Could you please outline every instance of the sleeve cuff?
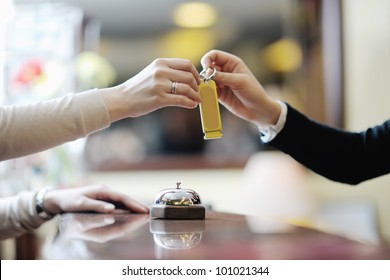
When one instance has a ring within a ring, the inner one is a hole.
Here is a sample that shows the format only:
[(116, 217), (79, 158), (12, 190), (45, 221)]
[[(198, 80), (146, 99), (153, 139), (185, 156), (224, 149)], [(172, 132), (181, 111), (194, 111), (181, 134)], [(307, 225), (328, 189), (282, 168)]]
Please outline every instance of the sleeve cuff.
[(267, 143), (273, 140), (277, 135), (284, 127), (286, 121), (287, 113), (287, 105), (283, 102), (278, 100), (277, 102), (278, 102), (281, 107), (281, 112), (277, 122), (275, 125), (271, 125), (267, 127), (265, 127), (259, 128), (260, 134), (260, 138), (263, 143)]

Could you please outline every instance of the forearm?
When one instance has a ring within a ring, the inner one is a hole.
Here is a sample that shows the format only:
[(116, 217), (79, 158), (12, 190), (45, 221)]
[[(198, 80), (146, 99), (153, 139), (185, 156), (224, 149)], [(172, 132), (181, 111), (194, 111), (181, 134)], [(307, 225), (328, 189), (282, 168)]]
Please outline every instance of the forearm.
[(69, 94), (63, 97), (51, 100), (38, 102), (34, 104), (7, 106), (0, 108), (0, 160), (4, 160), (18, 157), (42, 151), (85, 136), (93, 132), (106, 127), (110, 125), (110, 119), (103, 99), (97, 90), (90, 91), (76, 94)]
[(285, 128), (268, 144), (285, 152), (304, 165), (316, 172), (332, 180), (352, 184), (357, 184), (363, 181), (388, 173), (390, 170), (390, 161), (387, 156), (390, 152), (389, 124), (385, 124), (376, 128), (359, 133), (348, 132), (320, 124), (306, 117), (291, 107), (289, 106)]
[(42, 219), (37, 215), (35, 208), (35, 192), (28, 192), (24, 191), (19, 193), (15, 196), (0, 198), (0, 239), (4, 239), (8, 238), (15, 237), (25, 232), (31, 231), (37, 228), (46, 221)]

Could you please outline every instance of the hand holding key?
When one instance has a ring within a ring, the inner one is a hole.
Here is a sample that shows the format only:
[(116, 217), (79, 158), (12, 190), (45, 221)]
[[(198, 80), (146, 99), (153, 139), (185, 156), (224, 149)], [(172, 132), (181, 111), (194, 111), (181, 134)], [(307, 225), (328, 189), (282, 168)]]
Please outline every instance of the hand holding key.
[(200, 81), (198, 73), (195, 67), (189, 60), (176, 58), (159, 58), (154, 61), (138, 74), (128, 80), (120, 85), (116, 86), (114, 90), (110, 89), (106, 90), (102, 89), (103, 96), (107, 105), (110, 116), (111, 122), (129, 117), (138, 117), (168, 106), (176, 106), (189, 109), (195, 108), (201, 100), (198, 93), (198, 85)]
[(201, 62), (204, 69), (212, 68), (216, 68), (217, 72), (213, 79), (217, 86), (218, 90), (219, 102), (238, 117), (251, 122), (260, 127), (277, 124), (276, 123), (280, 114), (280, 106), (276, 101), (269, 97), (260, 83), (242, 60), (238, 57), (222, 51), (216, 50), (211, 50), (202, 57)]

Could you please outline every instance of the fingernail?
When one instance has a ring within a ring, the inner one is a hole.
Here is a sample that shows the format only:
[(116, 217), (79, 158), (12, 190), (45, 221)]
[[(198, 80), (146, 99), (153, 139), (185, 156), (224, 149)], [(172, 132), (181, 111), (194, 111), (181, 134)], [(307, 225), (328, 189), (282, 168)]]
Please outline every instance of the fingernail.
[(112, 204), (106, 204), (104, 207), (105, 210), (110, 211), (115, 209), (115, 206)]

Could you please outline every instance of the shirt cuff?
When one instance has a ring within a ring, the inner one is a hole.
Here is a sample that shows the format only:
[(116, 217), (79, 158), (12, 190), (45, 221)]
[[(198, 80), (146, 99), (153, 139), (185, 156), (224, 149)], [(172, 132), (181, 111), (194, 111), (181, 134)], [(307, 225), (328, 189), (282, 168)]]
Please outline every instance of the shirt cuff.
[(281, 107), (281, 112), (278, 119), (277, 123), (275, 125), (271, 125), (267, 127), (265, 127), (259, 128), (260, 134), (260, 138), (263, 143), (267, 143), (273, 140), (277, 135), (284, 127), (286, 121), (287, 113), (287, 105), (283, 102), (278, 100), (277, 102), (278, 102)]

